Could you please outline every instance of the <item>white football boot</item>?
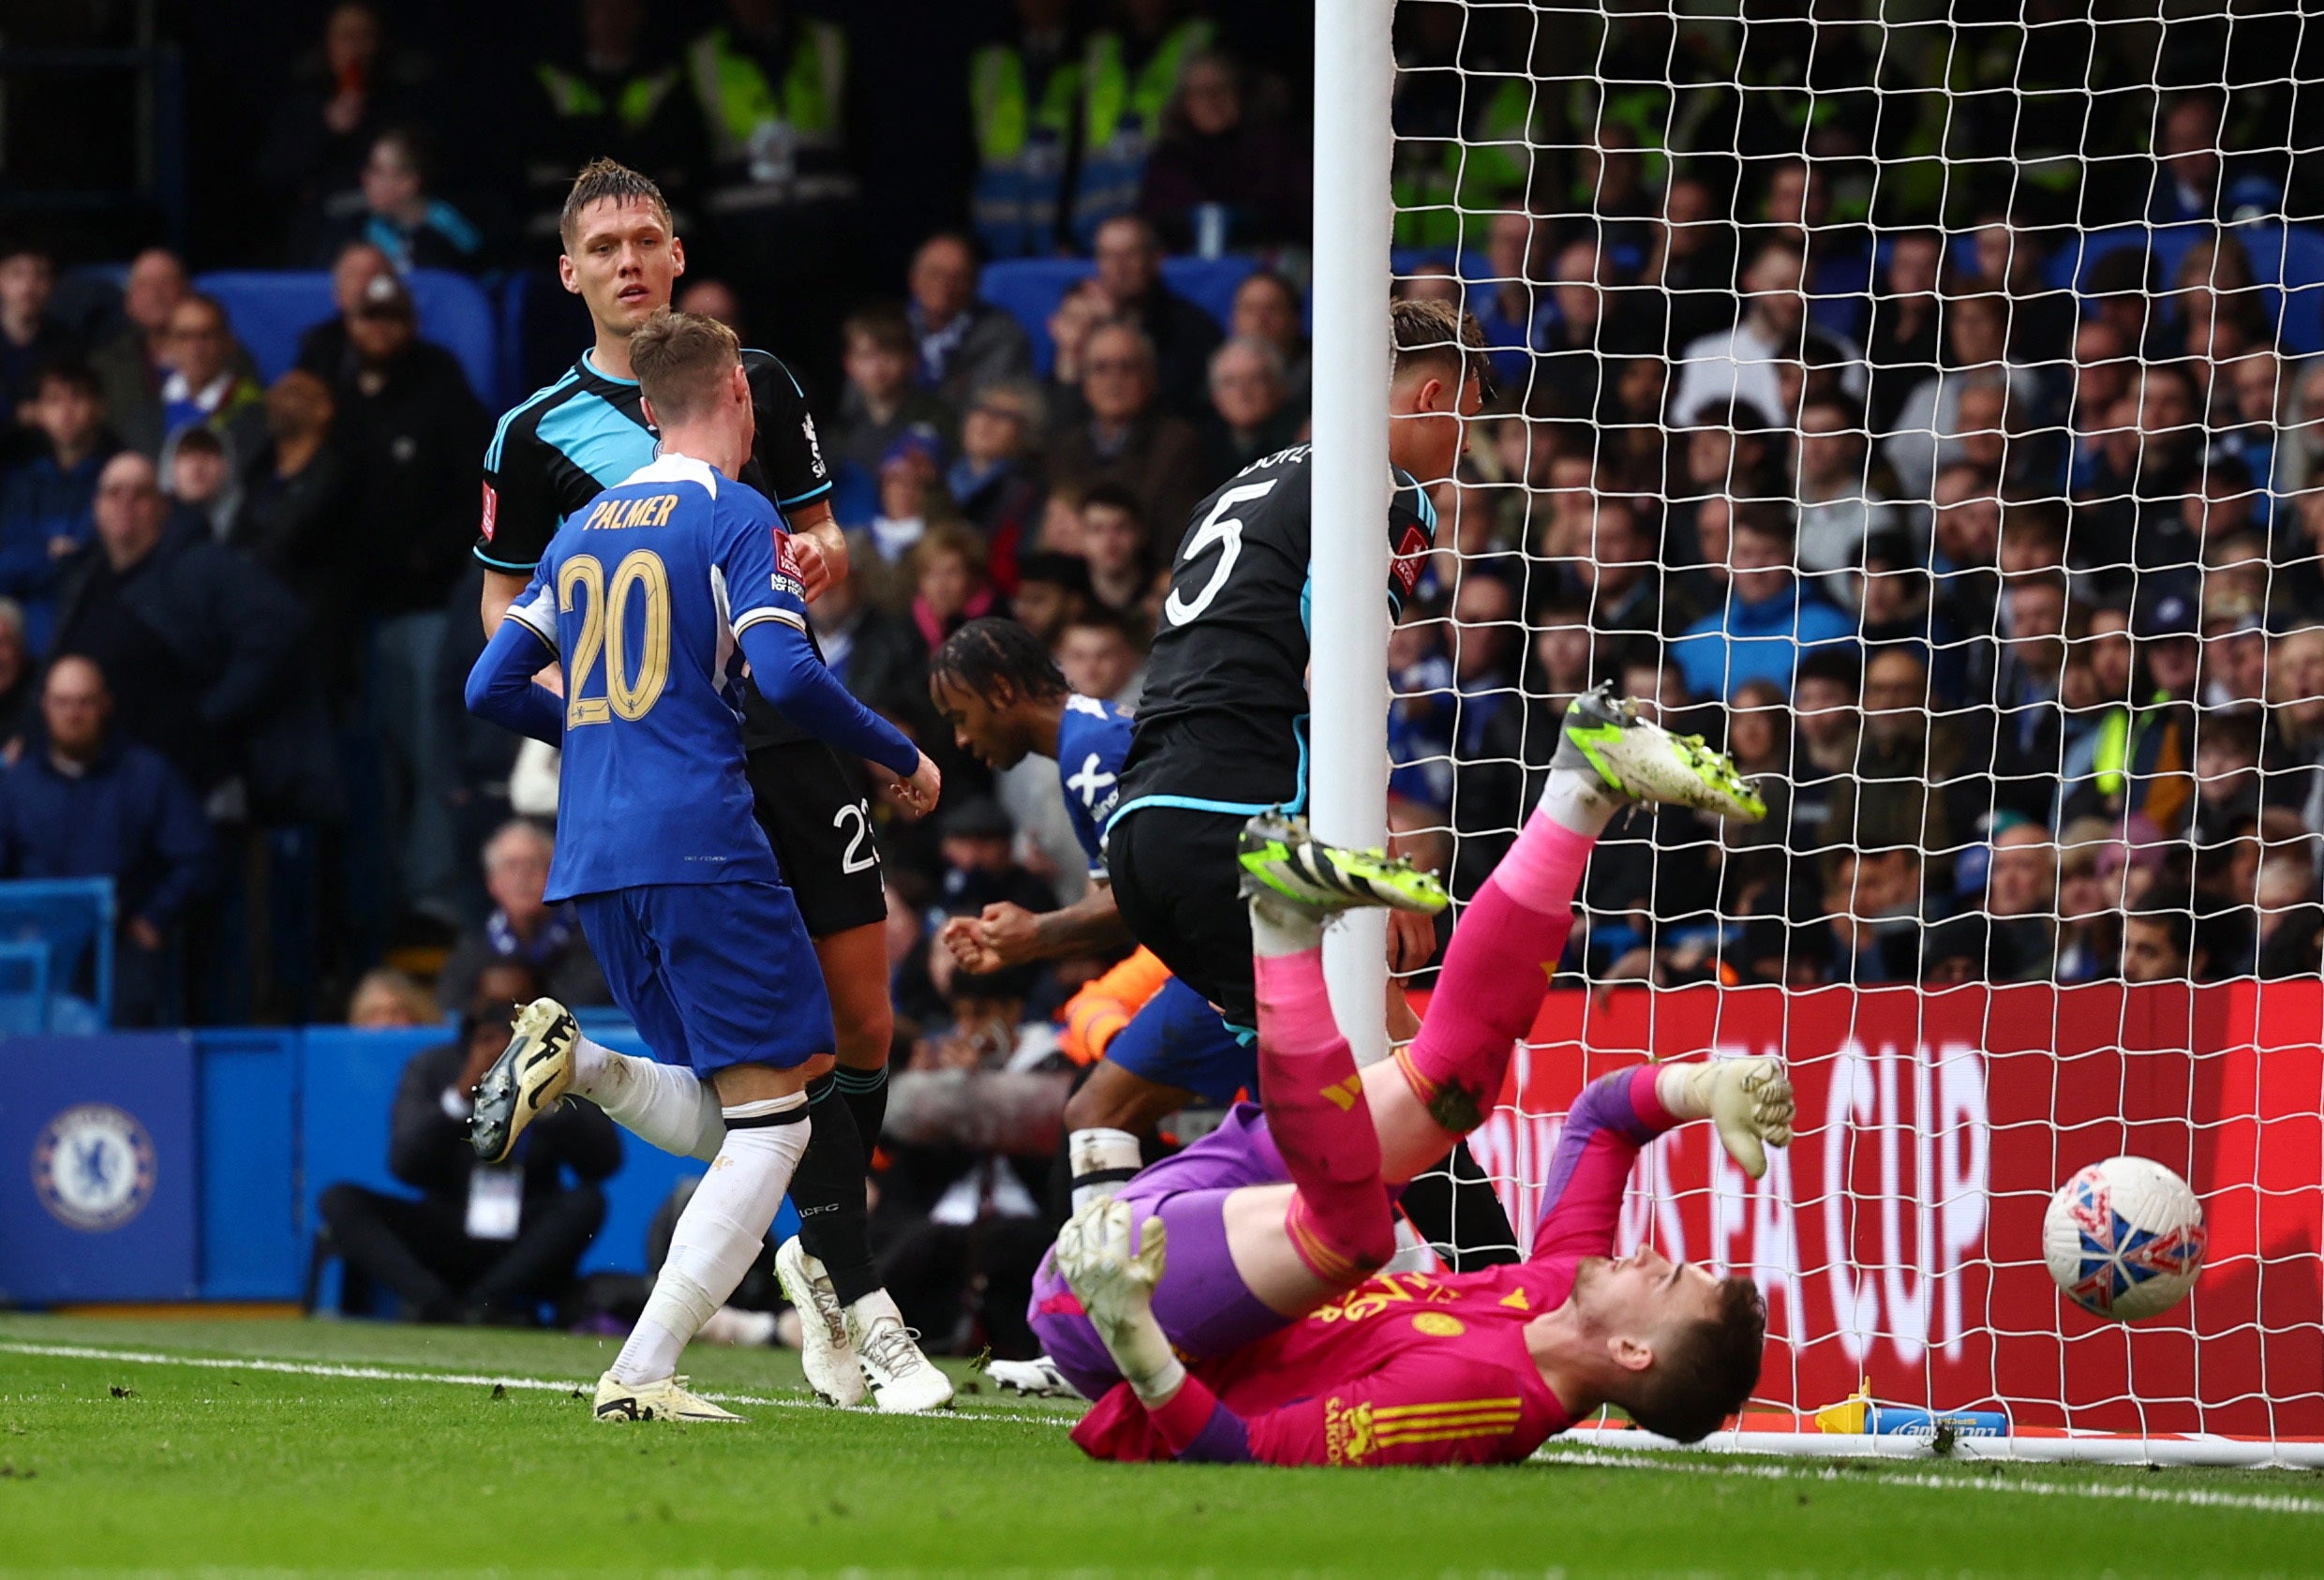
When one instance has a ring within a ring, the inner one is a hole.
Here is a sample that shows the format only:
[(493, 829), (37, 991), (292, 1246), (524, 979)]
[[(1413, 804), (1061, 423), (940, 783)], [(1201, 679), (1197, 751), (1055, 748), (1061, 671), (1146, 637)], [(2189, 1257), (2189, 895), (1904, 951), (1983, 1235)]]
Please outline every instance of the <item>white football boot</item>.
[(681, 1422), (740, 1422), (746, 1420), (690, 1392), (685, 1385), (689, 1379), (678, 1376), (641, 1385), (622, 1384), (609, 1370), (600, 1378), (593, 1409), (596, 1421), (613, 1423), (661, 1420)]
[(788, 1238), (777, 1251), (774, 1264), (781, 1286), (798, 1316), (802, 1366), (809, 1384), (822, 1403), (849, 1409), (863, 1402), (868, 1390), (864, 1370), (850, 1341), (847, 1320), (823, 1263), (806, 1252), (798, 1236)]
[(955, 1393), (949, 1379), (922, 1354), (890, 1295), (878, 1289), (845, 1309), (846, 1334), (868, 1379), (876, 1409), (885, 1413), (918, 1413), (949, 1407)]
[(504, 1162), (528, 1125), (564, 1096), (572, 1085), (580, 1034), (576, 1021), (557, 999), (542, 997), (524, 1006), (514, 1019), (510, 1043), (476, 1085), (469, 1128), (471, 1147), (479, 1158), (489, 1165)]
[(1042, 1355), (1029, 1361), (991, 1360), (986, 1363), (985, 1371), (996, 1386), (1006, 1392), (1031, 1397), (1080, 1398), (1080, 1394), (1048, 1355)]

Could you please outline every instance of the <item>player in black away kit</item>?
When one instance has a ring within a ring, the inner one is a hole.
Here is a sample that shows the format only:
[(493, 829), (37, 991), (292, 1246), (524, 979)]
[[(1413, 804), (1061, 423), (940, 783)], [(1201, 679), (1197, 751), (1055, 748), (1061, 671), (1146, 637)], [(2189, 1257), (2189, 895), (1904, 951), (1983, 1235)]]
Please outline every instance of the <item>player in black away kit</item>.
[[(1304, 812), (1307, 804), (1309, 619), (1313, 483), (1310, 450), (1302, 444), (1247, 467), (1196, 508), (1175, 560), (1105, 848), (1118, 906), (1136, 937), (1242, 1031), (1256, 1027), (1250, 926), (1239, 887), (1238, 836), (1250, 816), (1274, 807)], [(1393, 559), (1386, 597), (1398, 611), (1435, 540), (1436, 514), (1425, 485), (1452, 475), (1465, 446), (1464, 420), (1481, 409), (1487, 377), (1476, 321), (1439, 303), (1398, 302), (1392, 308), (1395, 359), (1390, 395), (1389, 452), (1394, 486), (1386, 525)], [(1454, 1160), (1455, 1174), (1476, 1182), (1460, 1195), (1462, 1240), (1513, 1240), (1497, 1201), (1464, 1150)], [(1434, 950), (1434, 934), (1421, 917), (1393, 917), (1392, 958), (1400, 969), (1417, 969)], [(1439, 1221), (1424, 1186), (1407, 1196), (1406, 1207), (1431, 1240), (1450, 1245), (1449, 1213)], [(1332, 529), (1374, 529), (1352, 522)]]
[[(812, 1090), (813, 1138), (790, 1190), (802, 1216), (802, 1245), (786, 1245), (777, 1267), (808, 1331), (810, 1379), (825, 1394), (853, 1404), (864, 1388), (848, 1348), (843, 1314), (878, 1289), (867, 1240), (863, 1159), (878, 1135), (886, 1105), (886, 1064), (894, 1029), (885, 940), (886, 889), (871, 826), (864, 767), (795, 727), (746, 684), (743, 734), (756, 812), (812, 939), (832, 1005), (838, 1066), (828, 1086)], [(588, 306), (596, 342), (563, 377), (504, 415), (485, 457), (482, 525), (475, 554), (486, 574), (482, 615), (488, 633), (497, 627), (566, 516), (653, 459), (656, 448), (629, 361), (629, 335), (669, 301), (686, 260), (665, 200), (650, 179), (603, 159), (582, 171), (562, 212), (560, 279)], [(846, 572), (846, 546), (827, 506), (830, 483), (804, 397), (786, 366), (765, 350), (741, 352), (754, 399), (753, 457), (739, 478), (776, 504), (810, 600)], [(916, 1351), (896, 1364), (926, 1366)]]

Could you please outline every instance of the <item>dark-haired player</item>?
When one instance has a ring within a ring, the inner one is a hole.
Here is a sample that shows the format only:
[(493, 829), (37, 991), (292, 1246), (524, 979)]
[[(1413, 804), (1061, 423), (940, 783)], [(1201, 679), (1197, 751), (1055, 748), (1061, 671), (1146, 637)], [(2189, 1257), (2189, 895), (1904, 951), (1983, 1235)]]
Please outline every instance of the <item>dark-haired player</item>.
[[(1247, 1038), (1255, 1025), (1249, 925), (1237, 885), (1236, 842), (1248, 817), (1275, 807), (1296, 814), (1307, 807), (1310, 549), (1314, 531), (1312, 451), (1301, 444), (1247, 466), (1196, 507), (1178, 550), (1152, 652), (1118, 804), (1105, 834), (1116, 903), (1134, 935)], [(1479, 411), (1488, 385), (1485, 354), (1476, 320), (1441, 303), (1398, 302), (1391, 306), (1394, 363), (1389, 395), (1388, 451), (1393, 486), (1385, 529), (1394, 559), (1384, 595), (1398, 613), (1435, 539), (1436, 513), (1423, 482), (1450, 477), (1465, 447), (1464, 420)], [(1465, 1150), (1455, 1159), (1461, 1243), (1475, 1248), (1514, 1239), (1496, 1199)], [(1436, 939), (1425, 918), (1407, 913), (1391, 917), (1391, 961), (1402, 971), (1424, 965)], [(1417, 1228), (1458, 1260), (1453, 1201), (1416, 1192), (1408, 1204)], [(1326, 530), (1377, 530), (1373, 524), (1326, 523)], [(1109, 1164), (1136, 1166), (1132, 1149)]]
[[(865, 1149), (878, 1135), (886, 1104), (886, 1065), (894, 1029), (885, 943), (886, 896), (861, 764), (808, 736), (744, 682), (741, 689), (748, 772), (759, 818), (812, 936), (833, 1009), (838, 1070), (812, 1092), (815, 1138), (792, 1184), (803, 1232), (778, 1256), (778, 1271), (803, 1317), (810, 1379), (825, 1396), (851, 1405), (865, 1387), (848, 1346), (845, 1314), (878, 1288), (868, 1239), (863, 1183)], [(631, 365), (630, 337), (653, 313), (667, 306), (686, 259), (665, 199), (651, 180), (609, 159), (582, 170), (561, 211), (560, 280), (588, 306), (595, 341), (564, 376), (503, 416), (485, 457), (481, 535), (474, 551), (486, 574), (482, 612), (487, 633), (496, 629), (565, 517), (654, 458), (656, 443)], [(845, 545), (828, 510), (829, 477), (802, 393), (783, 363), (761, 350), (740, 353), (753, 400), (756, 440), (738, 480), (767, 498), (781, 514), (802, 585), (811, 600), (846, 569)]]
[(1670, 1261), (1650, 1248), (1611, 1257), (1625, 1184), (1639, 1150), (1678, 1124), (1707, 1117), (1747, 1174), (1764, 1174), (1766, 1146), (1789, 1142), (1793, 1096), (1775, 1059), (1643, 1066), (1601, 1079), (1575, 1101), (1552, 1158), (1531, 1255), (1523, 1262), (1451, 1274), (1378, 1274), (1393, 1252), (1395, 1189), (1436, 1161), (1499, 1091), (1513, 1045), (1532, 1023), (1572, 919), (1572, 903), (1590, 849), (1613, 814), (1632, 800), (1679, 801), (1749, 820), (1765, 809), (1729, 763), (1596, 693), (1573, 704), (1539, 807), (1461, 919), (1419, 1037), (1393, 1061), (1359, 1072), (1336, 1025), (1320, 960), (1323, 926), (1346, 909), (1373, 904), (1423, 915), (1446, 904), (1441, 885), (1398, 862), (1315, 842), (1300, 820), (1268, 812), (1248, 820), (1239, 855), (1254, 939), (1263, 1114), (1245, 1104), (1223, 1127), (1069, 1221), (1035, 1280), (1030, 1317), (1056, 1366), (1097, 1404), (1073, 1434), (1093, 1457), (1364, 1466), (1515, 1462), (1602, 1404), (1618, 1405), (1646, 1428), (1691, 1442), (1743, 1405), (1760, 1373), (1765, 1311), (1752, 1281)]
[[(946, 923), (940, 936), (965, 970), (981, 971), (1133, 943), (1113, 902), (1102, 840), (1133, 729), (1130, 716), (1114, 704), (1073, 692), (1037, 635), (1011, 619), (974, 619), (946, 640), (930, 660), (931, 700), (952, 725), (959, 746), (1001, 770), (1034, 753), (1055, 760), (1070, 822), (1090, 863), (1091, 890), (1073, 906), (1039, 915), (1005, 902)], [(1160, 1120), (1199, 1098), (1225, 1105), (1256, 1083), (1256, 1058), (1199, 993), (1172, 976), (1112, 1040), (1065, 1109), (1075, 1211), (1125, 1180), (1138, 1165), (1140, 1139)]]

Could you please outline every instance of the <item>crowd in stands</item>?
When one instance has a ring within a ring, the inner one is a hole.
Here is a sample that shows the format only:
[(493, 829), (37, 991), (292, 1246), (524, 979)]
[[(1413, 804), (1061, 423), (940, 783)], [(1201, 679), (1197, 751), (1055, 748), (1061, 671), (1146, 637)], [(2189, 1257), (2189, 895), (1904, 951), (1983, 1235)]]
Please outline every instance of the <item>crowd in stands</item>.
[[(2324, 929), (2324, 358), (2291, 335), (2280, 242), (2317, 187), (2285, 79), (2196, 44), (2168, 69), (2125, 55), (2132, 31), (2060, 24), (2061, 52), (1952, 55), (1833, 23), (1724, 29), (1637, 11), (1608, 24), (1417, 3), (1399, 7), (1397, 292), (1455, 301), (1480, 320), (1497, 382), (1455, 478), (1431, 480), (1438, 536), (1392, 641), (1392, 827), (1469, 894), (1531, 807), (1571, 697), (1601, 680), (1733, 752), (1767, 792), (1767, 821), (1722, 831), (1676, 807), (1618, 822), (1592, 866), (1565, 970), (1590, 981), (1860, 984), (2312, 976)], [(604, 996), (570, 915), (543, 903), (555, 776), (459, 705), (481, 638), (470, 544), (490, 413), (414, 307), (410, 269), (539, 266), (574, 168), (612, 154), (663, 182), (694, 256), (679, 305), (721, 315), (807, 372), (853, 564), (811, 613), (829, 663), (938, 757), (947, 794), (929, 826), (885, 826), (901, 1070), (1033, 1069), (1057, 1057), (1056, 1015), (1102, 959), (961, 979), (934, 933), (946, 916), (1071, 902), (1087, 880), (1048, 764), (994, 773), (957, 751), (926, 695), (927, 654), (968, 619), (1006, 613), (1041, 636), (1076, 690), (1134, 707), (1171, 558), (1194, 503), (1245, 464), (1304, 439), (1310, 374), (1304, 305), (1310, 178), (1296, 71), (1232, 50), (1230, 8), (1153, 0), (1017, 0), (965, 72), (978, 163), (958, 226), (924, 237), (897, 278), (861, 277), (846, 31), (784, 0), (728, 0), (687, 33), (638, 0), (582, 0), (571, 46), (538, 62), (514, 184), (455, 191), (440, 152), (430, 63), (368, 3), (332, 8), (314, 58), (280, 83), (257, 168), (287, 216), (280, 253), (222, 261), (331, 268), (336, 310), (264, 388), (226, 312), (166, 249), (134, 258), (113, 304), (71, 321), (50, 307), (63, 260), (25, 235), (0, 246), (0, 402), (12, 408), (0, 510), (0, 867), (13, 876), (109, 872), (122, 886), (125, 1022), (329, 1017), (385, 954), (436, 980), (365, 979), (355, 1019), (466, 1018), (442, 1070), (469, 1069), (504, 1030), (481, 986), (508, 966), (584, 1006)], [(911, 1224), (963, 1225), (1046, 1196), (1047, 1155), (965, 1165), (957, 1150), (901, 1147), (888, 1198)], [(980, 263), (1054, 254), (1095, 265), (1035, 325), (979, 297)], [(1222, 317), (1169, 288), (1164, 256), (1228, 249), (1255, 261)], [(1972, 91), (2031, 85), (2101, 83), (2071, 119), (2000, 114)], [(410, 1274), (432, 1310), (500, 1300), (480, 1260)], [(2093, 231), (2143, 221), (2164, 228), (2085, 261)], [(441, 1143), (411, 1096), (412, 1158)], [(351, 1196), (335, 1203), (356, 1239), (378, 1230)]]

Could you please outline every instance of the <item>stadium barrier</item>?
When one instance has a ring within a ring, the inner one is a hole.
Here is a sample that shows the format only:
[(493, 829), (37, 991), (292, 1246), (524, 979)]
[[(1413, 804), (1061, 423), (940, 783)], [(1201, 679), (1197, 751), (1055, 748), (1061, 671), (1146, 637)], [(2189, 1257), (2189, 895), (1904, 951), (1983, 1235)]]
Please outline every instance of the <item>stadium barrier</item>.
[[(447, 1039), (449, 1030), (363, 1031), (331, 1027), (8, 1037), (0, 1048), (7, 1086), (0, 1100), (0, 1303), (201, 1301), (291, 1302), (302, 1294), (321, 1191), (343, 1181), (409, 1195), (386, 1170), (390, 1119), (396, 1085), (411, 1054)], [(673, 1187), (703, 1165), (665, 1155), (624, 1133), (622, 1169), (603, 1185), (608, 1216), (582, 1264), (583, 1272), (642, 1269), (647, 1226)], [(596, 1029), (591, 1034), (620, 1051), (643, 1052), (634, 1033)]]
[[(1704, 1125), (1688, 1126), (1642, 1157), (1623, 1215), (1623, 1248), (1649, 1238), (1664, 1252), (1754, 1277), (1768, 1300), (1770, 1341), (1758, 1399), (1808, 1416), (1870, 1384), (1874, 1399), (1939, 1410), (2006, 1409), (2018, 1429), (2324, 1438), (2324, 984), (2309, 981), (1785, 991), (1770, 987), (1552, 994), (1474, 1151), (1499, 1184), (1521, 1240), (1528, 1238), (1560, 1116), (1586, 1081), (1643, 1058), (1774, 1052), (1785, 1057), (1800, 1105), (1795, 1138), (1758, 1183), (1745, 1179)], [(2202, 1277), (2179, 1308), (2133, 1327), (2093, 1317), (2062, 1297), (2042, 1259), (2042, 1218), (2054, 1188), (2084, 1165), (2124, 1153), (2151, 1157), (2184, 1174), (2203, 1202), (2210, 1241)]]

